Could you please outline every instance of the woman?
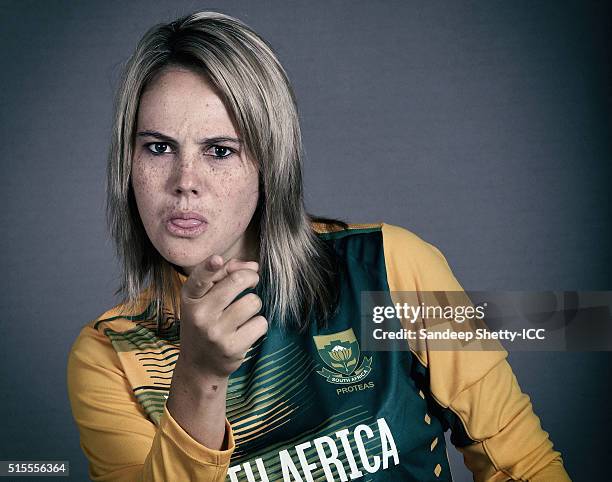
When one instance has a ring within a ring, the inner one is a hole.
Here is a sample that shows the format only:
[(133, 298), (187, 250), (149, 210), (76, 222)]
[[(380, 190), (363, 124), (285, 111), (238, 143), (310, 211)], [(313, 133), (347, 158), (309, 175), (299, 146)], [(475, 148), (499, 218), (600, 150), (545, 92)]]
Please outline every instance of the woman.
[(477, 480), (569, 480), (560, 458), (516, 382), (503, 351), (483, 352), (420, 350), (360, 353), (360, 294), (365, 291), (461, 290), (441, 252), (405, 229), (385, 224), (349, 226), (339, 221), (311, 218), (302, 207), (301, 139), (294, 97), (285, 73), (267, 43), (240, 21), (218, 13), (200, 12), (153, 28), (144, 36), (128, 64), (119, 90), (108, 171), (108, 211), (111, 228), (124, 269), (121, 289), (126, 301), (84, 327), (71, 351), (68, 367), (69, 396), (93, 480), (262, 480), (451, 480), (442, 432), (452, 428), (452, 438)]

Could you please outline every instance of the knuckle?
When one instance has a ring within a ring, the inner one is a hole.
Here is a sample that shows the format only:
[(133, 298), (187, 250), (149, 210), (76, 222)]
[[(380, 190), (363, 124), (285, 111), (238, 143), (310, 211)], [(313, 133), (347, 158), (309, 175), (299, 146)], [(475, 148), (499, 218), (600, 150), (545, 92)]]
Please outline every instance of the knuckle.
[(229, 339), (231, 340), (225, 340), (221, 342), (219, 346), (222, 356), (227, 360), (234, 360), (236, 357), (233, 340)]
[(187, 304), (191, 304), (199, 302), (205, 296), (201, 293), (206, 293), (210, 286), (210, 282), (203, 280), (194, 280), (189, 286), (185, 285), (181, 288), (180, 293), (180, 301)]
[(199, 291), (203, 290), (207, 287), (208, 283), (207, 281), (200, 279), (196, 279), (194, 282), (194, 287)]
[(244, 274), (239, 271), (234, 271), (236, 272), (232, 272), (229, 276), (230, 281), (234, 284), (238, 285), (243, 283), (244, 281)]
[(204, 303), (198, 300), (189, 299), (187, 303), (181, 307), (181, 323), (187, 323), (192, 326), (203, 332), (205, 331), (210, 319), (213, 318), (210, 312), (206, 307)]
[(221, 345), (223, 340), (222, 333), (221, 329), (216, 325), (212, 326), (207, 329), (207, 336), (210, 341), (217, 345)]
[(198, 330), (203, 331), (207, 331), (208, 327), (209, 318), (206, 312), (200, 309), (194, 309), (192, 312), (192, 323)]

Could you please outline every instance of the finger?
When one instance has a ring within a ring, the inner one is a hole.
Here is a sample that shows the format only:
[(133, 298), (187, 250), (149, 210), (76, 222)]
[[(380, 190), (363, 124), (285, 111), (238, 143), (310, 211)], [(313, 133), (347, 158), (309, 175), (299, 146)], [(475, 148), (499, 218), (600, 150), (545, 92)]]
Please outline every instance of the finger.
[(241, 269), (228, 274), (220, 281), (215, 283), (206, 296), (206, 304), (212, 309), (220, 313), (230, 305), (240, 293), (248, 288), (254, 288), (259, 281), (259, 277), (258, 273), (250, 269)]
[(236, 347), (238, 349), (245, 352), (260, 338), (267, 333), (268, 327), (268, 322), (265, 317), (258, 315), (245, 322), (236, 332), (235, 339), (237, 340)]
[(194, 300), (203, 297), (212, 287), (216, 278), (222, 279), (227, 273), (223, 273), (225, 265), (223, 258), (219, 255), (214, 254), (210, 256), (196, 266), (183, 285), (183, 295), (186, 299), (190, 299)]
[(249, 293), (230, 304), (224, 311), (222, 318), (222, 322), (230, 324), (236, 330), (250, 319), (258, 314), (262, 307), (262, 302), (260, 297), (254, 293)]
[(251, 269), (258, 272), (259, 270), (259, 263), (252, 261), (243, 261), (235, 258), (231, 258), (226, 264), (226, 269), (228, 273), (241, 269)]
[(242, 269), (250, 269), (256, 271), (259, 269), (259, 264), (253, 261), (243, 261), (233, 258), (224, 263), (222, 255), (212, 255), (196, 266), (185, 283), (184, 286), (184, 295), (187, 299), (196, 300), (202, 298), (212, 287), (215, 283), (220, 281), (230, 273)]
[(229, 273), (243, 269), (250, 269), (256, 272), (258, 272), (259, 267), (258, 263), (251, 261), (243, 261), (233, 258), (226, 262), (224, 266), (215, 273), (213, 275), (211, 279), (212, 283), (217, 283), (226, 277)]

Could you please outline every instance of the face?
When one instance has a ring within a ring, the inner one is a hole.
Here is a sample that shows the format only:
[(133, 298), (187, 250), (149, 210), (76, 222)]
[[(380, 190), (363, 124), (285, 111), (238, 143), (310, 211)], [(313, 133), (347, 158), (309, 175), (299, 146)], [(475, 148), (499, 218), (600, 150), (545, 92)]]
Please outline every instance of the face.
[(147, 234), (153, 245), (166, 260), (182, 268), (188, 274), (198, 264), (213, 254), (221, 254), (226, 261), (231, 257), (256, 260), (256, 237), (249, 226), (258, 202), (258, 170), (247, 154), (222, 101), (204, 76), (178, 67), (171, 67), (160, 73), (142, 94), (139, 105), (132, 167), (131, 180), (140, 216)]

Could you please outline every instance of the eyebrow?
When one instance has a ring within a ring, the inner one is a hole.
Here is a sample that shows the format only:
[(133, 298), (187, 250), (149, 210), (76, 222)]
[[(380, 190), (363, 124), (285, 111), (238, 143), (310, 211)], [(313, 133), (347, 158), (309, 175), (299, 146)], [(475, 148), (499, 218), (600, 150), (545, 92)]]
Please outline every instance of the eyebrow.
[[(212, 136), (214, 137), (203, 138), (197, 143), (204, 145), (208, 145), (215, 144), (221, 142), (232, 142), (238, 144), (242, 144), (241, 140), (237, 138), (228, 136)], [(137, 132), (137, 137), (153, 137), (169, 143), (179, 144), (174, 138), (157, 131), (146, 130)]]

